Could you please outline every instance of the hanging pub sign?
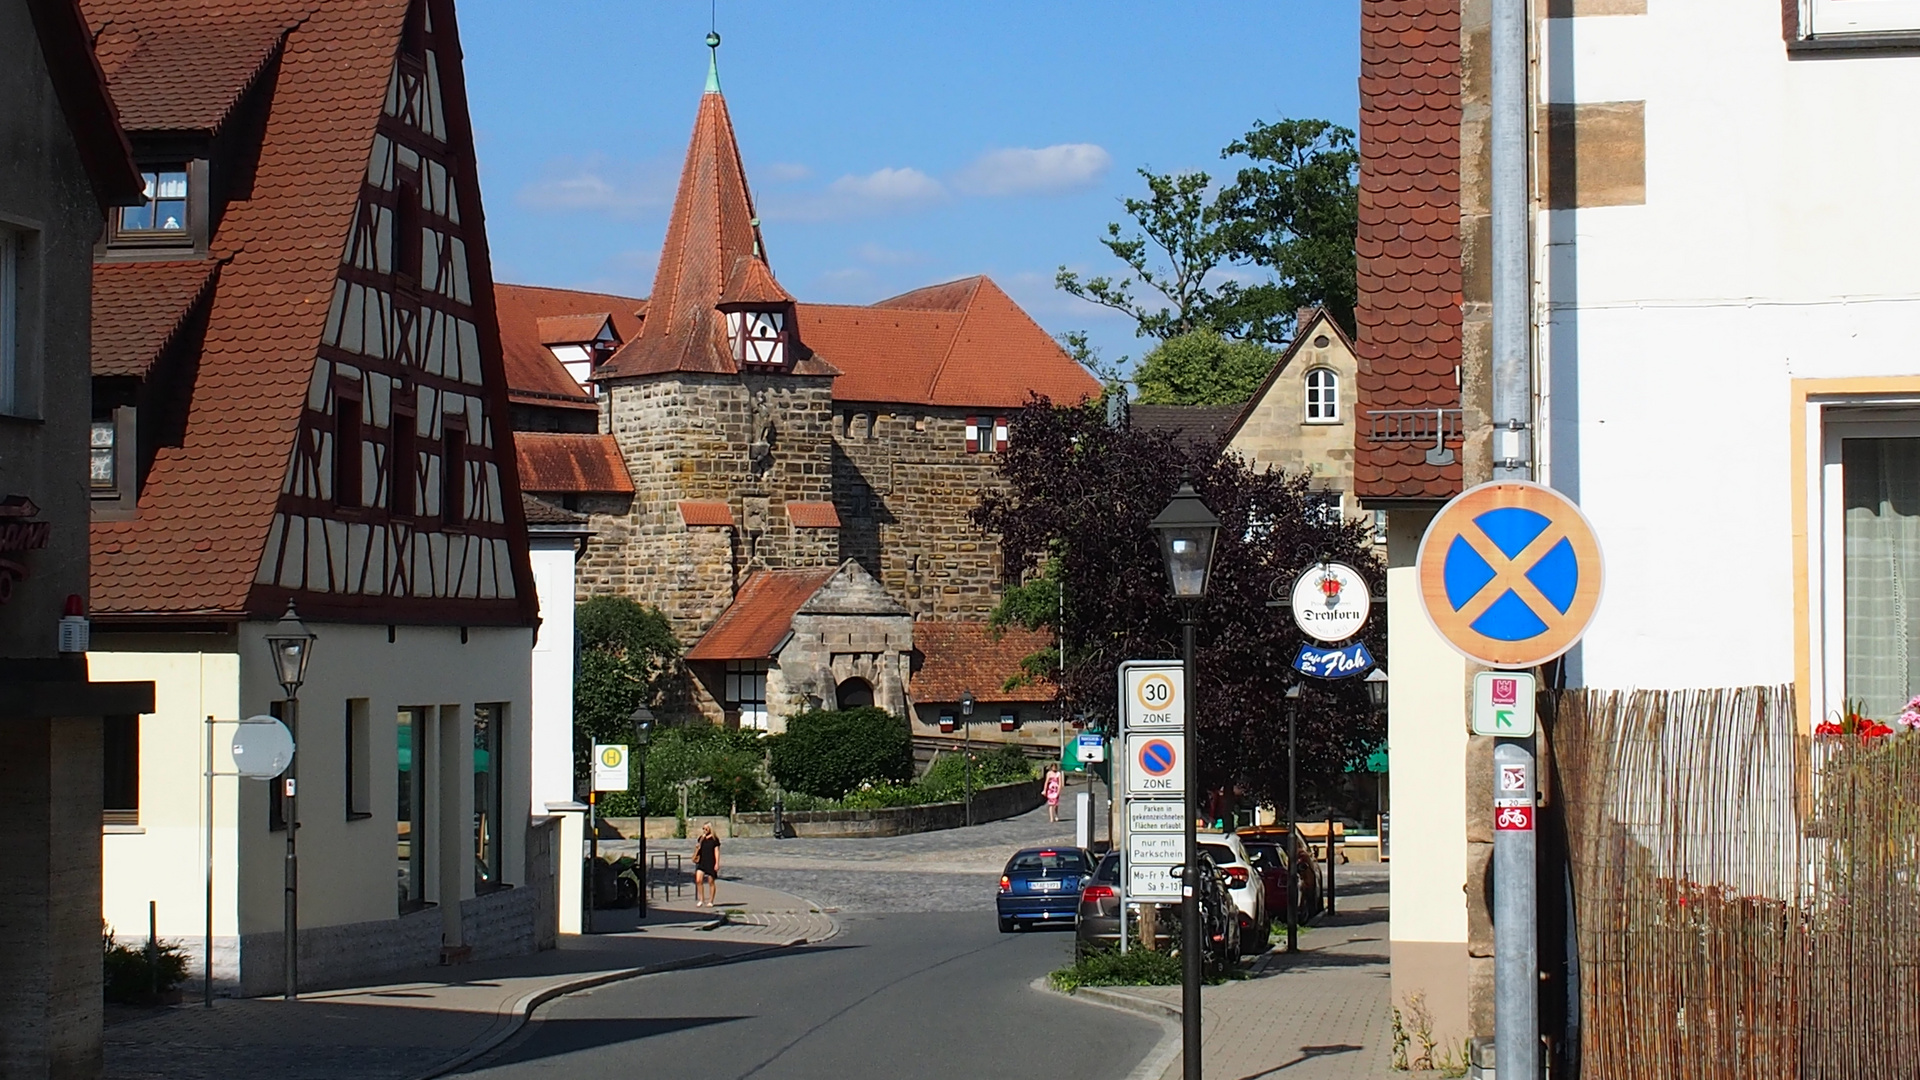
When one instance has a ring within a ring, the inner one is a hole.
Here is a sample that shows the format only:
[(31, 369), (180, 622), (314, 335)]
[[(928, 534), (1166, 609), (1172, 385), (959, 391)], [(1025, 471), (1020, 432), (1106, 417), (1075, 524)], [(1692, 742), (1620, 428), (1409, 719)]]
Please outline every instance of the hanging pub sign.
[(28, 577), (28, 567), (12, 557), (15, 553), (46, 548), (50, 538), (51, 522), (28, 520), (37, 516), (39, 509), (31, 499), (23, 495), (9, 495), (0, 500), (0, 605), (11, 600), (14, 584)]
[(1295, 623), (1302, 633), (1315, 640), (1328, 643), (1343, 641), (1356, 635), (1366, 623), (1370, 610), (1371, 598), (1364, 578), (1355, 568), (1342, 563), (1322, 562), (1308, 567), (1293, 583), (1290, 607)]
[(1295, 669), (1310, 677), (1332, 680), (1363, 674), (1374, 666), (1374, 659), (1362, 641), (1338, 648), (1324, 648), (1303, 644), (1293, 663)]

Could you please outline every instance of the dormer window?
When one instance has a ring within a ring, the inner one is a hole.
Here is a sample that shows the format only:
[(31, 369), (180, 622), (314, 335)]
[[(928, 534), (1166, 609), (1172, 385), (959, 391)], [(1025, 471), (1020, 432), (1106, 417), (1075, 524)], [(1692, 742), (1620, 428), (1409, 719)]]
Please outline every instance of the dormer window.
[(192, 242), (189, 189), (190, 171), (185, 164), (143, 169), (144, 199), (140, 205), (121, 207), (114, 222), (114, 241), (124, 243), (159, 244), (184, 244)]
[(727, 312), (729, 336), (735, 363), (747, 366), (777, 367), (786, 364), (787, 331), (784, 312), (775, 310), (746, 310)]

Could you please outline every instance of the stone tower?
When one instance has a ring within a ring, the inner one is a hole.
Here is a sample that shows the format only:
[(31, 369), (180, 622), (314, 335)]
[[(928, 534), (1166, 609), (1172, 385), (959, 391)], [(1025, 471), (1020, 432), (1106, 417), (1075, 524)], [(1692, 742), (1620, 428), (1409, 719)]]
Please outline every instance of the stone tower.
[(589, 570), (586, 591), (623, 594), (664, 611), (684, 642), (697, 638), (730, 603), (743, 579), (755, 569), (785, 570), (838, 565), (840, 521), (832, 505), (833, 380), (839, 373), (802, 341), (794, 302), (770, 269), (717, 72), (709, 70), (642, 329), (594, 374), (603, 389), (604, 420), (633, 476), (635, 495), (623, 521), (609, 523), (625, 538), (614, 561), (601, 560)]

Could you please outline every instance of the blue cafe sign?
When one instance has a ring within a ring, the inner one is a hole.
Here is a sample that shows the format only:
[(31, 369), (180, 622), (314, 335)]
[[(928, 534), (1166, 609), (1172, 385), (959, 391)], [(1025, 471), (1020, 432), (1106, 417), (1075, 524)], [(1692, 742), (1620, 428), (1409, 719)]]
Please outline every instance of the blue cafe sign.
[(1362, 641), (1338, 648), (1326, 648), (1303, 644), (1293, 663), (1294, 668), (1307, 676), (1323, 679), (1339, 679), (1362, 674), (1374, 666), (1374, 660)]

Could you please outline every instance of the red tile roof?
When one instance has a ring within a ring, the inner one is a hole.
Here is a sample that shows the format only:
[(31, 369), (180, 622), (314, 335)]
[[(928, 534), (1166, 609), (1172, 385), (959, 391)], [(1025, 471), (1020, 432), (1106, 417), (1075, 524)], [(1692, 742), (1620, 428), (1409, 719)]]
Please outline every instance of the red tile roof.
[(836, 400), (989, 408), (1016, 408), (1025, 404), (1031, 392), (1065, 405), (1098, 395), (1100, 385), (1007, 295), (982, 275), (902, 294), (869, 307), (804, 304), (797, 306), (801, 333), (818, 354), (842, 371), (832, 390)]
[[(1459, 231), (1460, 117), (1460, 0), (1362, 0), (1359, 227), (1356, 242), (1358, 261), (1358, 388), (1361, 411), (1459, 407), (1455, 370), (1461, 359), (1462, 286)], [(1460, 465), (1426, 465), (1424, 444), (1372, 444), (1362, 424), (1356, 450), (1355, 487), (1362, 498), (1446, 498), (1460, 490)]]
[[(273, 80), (259, 84), (271, 97), (254, 145), (249, 189), (228, 204), (210, 243), (212, 257), (225, 261), (210, 300), (183, 428), (156, 452), (134, 519), (91, 524), (91, 611), (97, 616), (216, 618), (278, 616), (287, 594), (254, 584), (294, 447), (343, 254), (366, 180), (368, 157), (394, 65), (410, 0), (82, 0), (92, 30), (173, 45), (181, 64), (197, 63), (196, 41), (229, 56), (231, 39), (290, 25)], [(492, 282), (484, 232), (469, 228), (466, 239), (488, 387), (488, 411), (504, 420), (507, 407), (493, 344)], [(157, 93), (147, 88), (166, 68), (123, 59), (108, 76), (115, 100), (147, 102), (176, 94), (210, 93), (224, 106), (233, 79), (186, 73)], [(475, 174), (464, 84), (450, 20), (434, 31), (448, 39), (438, 55), (457, 176)], [(475, 625), (530, 622), (536, 606), (522, 537), (511, 541), (517, 599), (507, 606), (444, 600), (431, 602)], [(414, 601), (369, 600), (342, 616), (390, 623), (417, 610)], [(508, 532), (523, 524), (512, 457), (499, 463)], [(462, 207), (474, 222), (482, 220), (479, 199), (466, 187)], [(178, 122), (201, 122), (208, 112), (197, 99)]]
[(735, 258), (733, 268), (716, 306), (790, 304), (794, 299), (775, 279), (764, 259), (743, 255)]
[(841, 524), (834, 503), (828, 502), (787, 501), (785, 505), (790, 523), (794, 528), (840, 528)]
[[(717, 308), (730, 279), (742, 281), (743, 296), (772, 289), (784, 297), (765, 262), (765, 249), (724, 97), (712, 90), (703, 94), (663, 244), (647, 318), (636, 336), (603, 366), (605, 377), (628, 377), (679, 372), (733, 373), (737, 370), (726, 335), (725, 320)], [(833, 375), (835, 370), (811, 357), (802, 339), (788, 344), (791, 369), (798, 375)], [(762, 262), (759, 269), (739, 267), (741, 260)]]
[(280, 49), (289, 31), (318, 6), (314, 3), (267, 3), (252, 11), (243, 5), (223, 4), (216, 18), (197, 18), (192, 9), (183, 7), (179, 18), (166, 18), (160, 5), (85, 1), (88, 11), (140, 8), (138, 19), (127, 22), (108, 17), (96, 43), (103, 67), (110, 79), (123, 124), (130, 131), (216, 132)]
[(76, 148), (93, 187), (97, 203), (103, 212), (114, 206), (139, 204), (145, 184), (138, 170), (117, 107), (109, 91), (90, 30), (76, 0), (26, 0), (44, 60)]
[[(550, 320), (569, 321), (579, 317), (611, 318), (616, 336), (622, 341), (630, 340), (638, 333), (646, 303), (644, 299), (597, 293), (534, 286), (499, 284), (494, 289), (509, 388), (513, 400), (548, 406), (596, 408), (593, 397), (575, 381), (546, 345), (564, 342), (549, 338), (544, 325)], [(590, 340), (586, 338), (569, 338), (564, 343)]]
[(540, 341), (544, 346), (565, 345), (582, 345), (598, 340), (603, 330), (607, 330), (611, 317), (610, 311), (584, 314), (551, 316), (539, 318), (537, 324)]
[(208, 295), (218, 277), (220, 262), (206, 259), (191, 261), (101, 263), (94, 267), (92, 305), (92, 373), (96, 376), (130, 376), (142, 379), (191, 314)]
[(513, 436), (518, 458), (520, 483), (523, 490), (535, 492), (633, 494), (634, 487), (617, 444), (612, 435), (538, 432), (516, 432)]
[(925, 660), (912, 679), (908, 694), (916, 704), (957, 703), (965, 692), (971, 691), (977, 701), (985, 703), (1053, 701), (1057, 693), (1050, 679), (1030, 679), (1010, 690), (1005, 685), (1015, 678), (1028, 679), (1021, 665), (1025, 658), (1053, 646), (1053, 636), (1043, 631), (1030, 631), (1017, 627), (1004, 627), (997, 635), (985, 622), (918, 621), (913, 625), (914, 644)]
[(588, 515), (567, 510), (549, 503), (523, 491), (521, 497), (524, 518), (529, 526), (582, 526), (590, 521)]
[(734, 523), (730, 507), (726, 501), (711, 501), (683, 500), (678, 502), (678, 507), (683, 523), (687, 527), (731, 527)]
[(758, 570), (744, 581), (731, 604), (684, 657), (688, 661), (753, 660), (770, 659), (783, 639), (789, 634), (793, 617), (801, 607), (838, 572), (838, 566), (803, 570)]

